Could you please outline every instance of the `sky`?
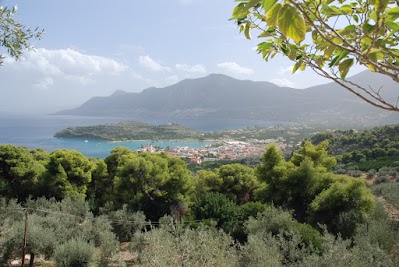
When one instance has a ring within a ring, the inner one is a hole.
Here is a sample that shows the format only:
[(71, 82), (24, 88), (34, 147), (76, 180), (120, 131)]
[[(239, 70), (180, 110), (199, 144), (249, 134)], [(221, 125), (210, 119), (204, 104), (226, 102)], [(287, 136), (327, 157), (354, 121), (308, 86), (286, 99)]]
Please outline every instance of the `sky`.
[(32, 42), (36, 50), (25, 52), (23, 59), (17, 62), (7, 58), (0, 70), (1, 91), (0, 112), (21, 113), (49, 113), (78, 106), (94, 96), (108, 96), (118, 89), (130, 92), (139, 92), (148, 87), (163, 87), (174, 84), (184, 79), (204, 77), (212, 73), (221, 73), (240, 79), (272, 82), (281, 86), (303, 88), (329, 82), (309, 70), (291, 75), (292, 62), (279, 56), (266, 63), (256, 51), (257, 39), (248, 41), (229, 18), (236, 3), (232, 0), (156, 0), (148, 1), (126, 0), (107, 1), (81, 0), (43, 0), (27, 1), (7, 0), (0, 3), (7, 6), (19, 6), (17, 19), (31, 28), (41, 27), (45, 32), (43, 39)]

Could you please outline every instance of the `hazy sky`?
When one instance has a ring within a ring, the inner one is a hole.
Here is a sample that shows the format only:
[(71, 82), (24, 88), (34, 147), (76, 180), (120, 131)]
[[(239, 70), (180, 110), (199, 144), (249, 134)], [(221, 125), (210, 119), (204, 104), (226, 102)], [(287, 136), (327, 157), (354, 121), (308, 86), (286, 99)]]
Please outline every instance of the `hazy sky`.
[(173, 84), (183, 79), (202, 77), (212, 73), (223, 73), (236, 78), (273, 82), (279, 85), (301, 88), (328, 82), (309, 71), (292, 75), (290, 69), (292, 63), (279, 57), (267, 63), (261, 59), (255, 50), (257, 40), (248, 41), (239, 32), (233, 21), (228, 21), (235, 4), (234, 0), (155, 0), (149, 1), (127, 0), (108, 1), (78, 0), (57, 0), (13, 1), (0, 1), (4, 5), (18, 5), (19, 9), (18, 19), (33, 28), (38, 26), (46, 30), (43, 40), (33, 42), (36, 48), (34, 52), (26, 52), (22, 61), (6, 60), (0, 71), (1, 91), (0, 112), (51, 112), (66, 108), (76, 107), (93, 96), (106, 96), (119, 89), (131, 92), (138, 92), (150, 86), (162, 87)]

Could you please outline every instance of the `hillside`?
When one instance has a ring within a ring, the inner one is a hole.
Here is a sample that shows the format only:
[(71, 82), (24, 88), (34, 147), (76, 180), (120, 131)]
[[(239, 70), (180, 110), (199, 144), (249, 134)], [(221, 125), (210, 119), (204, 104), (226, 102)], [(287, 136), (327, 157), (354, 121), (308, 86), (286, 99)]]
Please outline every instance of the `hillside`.
[(140, 122), (128, 121), (113, 124), (78, 127), (72, 127), (58, 132), (53, 136), (60, 138), (77, 138), (98, 139), (114, 141), (135, 140), (154, 140), (158, 139), (163, 140), (174, 140), (199, 138), (201, 133), (177, 124), (156, 125), (152, 125)]
[(351, 130), (342, 131), (342, 130), (324, 132), (314, 135), (311, 139), (312, 143), (317, 144), (325, 140), (329, 140), (329, 145), (328, 152), (337, 157), (340, 162), (344, 164), (352, 163), (352, 165), (356, 165), (363, 170), (367, 170), (372, 168), (377, 169), (383, 166), (399, 166), (399, 125), (388, 125), (390, 126), (379, 127), (358, 132)]
[[(268, 82), (255, 82), (247, 80), (238, 80), (225, 75), (213, 74), (203, 78), (184, 80), (174, 85), (163, 88), (149, 88), (140, 93), (131, 93), (118, 91), (107, 97), (94, 97), (76, 109), (60, 111), (56, 114), (67, 115), (98, 116), (115, 116), (132, 118), (140, 120), (147, 118), (158, 118), (170, 121), (177, 118), (190, 119), (238, 119), (295, 122), (341, 126), (346, 125), (374, 125), (392, 123), (397, 122), (398, 114), (377, 109), (363, 102), (334, 83), (323, 85), (301, 90), (278, 86)], [(352, 77), (352, 80), (377, 88), (383, 85), (388, 89), (394, 88), (391, 81), (384, 77), (377, 74), (361, 73)], [(394, 95), (394, 91), (385, 90), (389, 95)]]

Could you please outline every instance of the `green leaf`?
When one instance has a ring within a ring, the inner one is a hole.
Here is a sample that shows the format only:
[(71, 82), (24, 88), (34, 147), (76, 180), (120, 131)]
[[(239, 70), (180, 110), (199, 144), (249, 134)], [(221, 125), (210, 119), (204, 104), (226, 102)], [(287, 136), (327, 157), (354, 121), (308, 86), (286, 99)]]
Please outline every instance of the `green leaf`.
[(293, 5), (285, 4), (281, 9), (279, 13), (278, 21), (278, 25), (281, 32), (286, 36), (290, 38), (297, 44), (298, 44), (305, 39), (306, 31), (306, 26), (305, 21), (302, 15)]
[(338, 9), (338, 8), (334, 6), (330, 6), (327, 4), (323, 4), (321, 9), (322, 13), (323, 13), (328, 16), (332, 17), (333, 16), (341, 15), (344, 13)]
[(387, 20), (391, 20), (392, 21), (396, 20), (399, 16), (399, 7), (394, 7), (394, 8), (387, 10), (387, 14), (388, 14)]
[(276, 26), (278, 21), (279, 15), (282, 5), (279, 3), (278, 3), (274, 5), (273, 6), (266, 14), (266, 21), (269, 27), (274, 27)]
[(395, 22), (391, 21), (386, 21), (385, 24), (389, 29), (395, 32), (399, 30), (399, 24)]
[(354, 63), (354, 59), (352, 58), (348, 59), (347, 59), (340, 64), (338, 68), (340, 73), (341, 79), (345, 79), (346, 76), (348, 72)]
[(326, 59), (330, 58), (336, 47), (333, 45), (329, 46), (326, 50), (325, 48), (324, 58)]
[(302, 63), (303, 62), (300, 61), (296, 62), (296, 63), (293, 68), (292, 73), (293, 74), (299, 69), (302, 64)]
[(261, 53), (263, 58), (267, 60), (267, 59), (270, 54), (274, 49), (273, 44), (274, 46), (273, 42), (263, 42), (259, 44), (258, 45), (258, 49), (257, 49), (259, 53)]
[(262, 0), (262, 6), (265, 12), (266, 13), (272, 8), (277, 1), (278, 0)]
[(261, 0), (249, 0), (247, 4), (246, 5), (246, 9), (247, 11), (251, 8), (255, 6), (260, 3)]
[(235, 7), (233, 11), (232, 18), (232, 19), (236, 19), (240, 18), (245, 17), (248, 15), (248, 10), (246, 10), (245, 5), (246, 7), (245, 3), (241, 3)]
[(251, 24), (250, 22), (247, 22), (244, 30), (244, 34), (247, 39), (250, 40), (251, 38), (250, 34)]
[(353, 12), (353, 10), (351, 6), (349, 5), (344, 5), (340, 7), (339, 10), (344, 14), (352, 14)]

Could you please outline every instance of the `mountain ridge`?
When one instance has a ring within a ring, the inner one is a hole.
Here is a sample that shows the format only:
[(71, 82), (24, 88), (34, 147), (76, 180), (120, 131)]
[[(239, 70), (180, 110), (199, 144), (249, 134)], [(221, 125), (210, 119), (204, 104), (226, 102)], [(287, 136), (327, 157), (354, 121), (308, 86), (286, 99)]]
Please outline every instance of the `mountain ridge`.
[[(107, 97), (93, 97), (78, 108), (56, 112), (60, 115), (109, 116), (117, 116), (133, 118), (149, 117), (154, 118), (206, 118), (239, 119), (323, 123), (349, 123), (353, 122), (371, 124), (377, 119), (392, 123), (392, 117), (399, 118), (390, 113), (375, 108), (367, 104), (334, 83), (316, 86), (304, 89), (295, 89), (287, 87), (280, 87), (272, 83), (247, 80), (240, 80), (221, 74), (211, 74), (205, 77), (194, 79), (187, 79), (170, 86), (160, 88), (150, 87), (139, 93), (132, 93), (117, 91)], [(350, 78), (356, 82), (366, 79), (371, 86), (375, 86), (379, 83), (386, 84), (389, 89), (393, 84), (384, 76), (362, 72)]]

